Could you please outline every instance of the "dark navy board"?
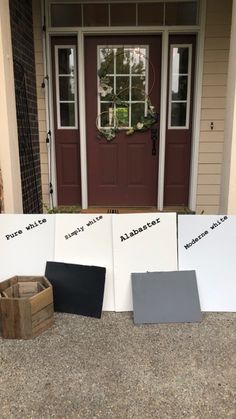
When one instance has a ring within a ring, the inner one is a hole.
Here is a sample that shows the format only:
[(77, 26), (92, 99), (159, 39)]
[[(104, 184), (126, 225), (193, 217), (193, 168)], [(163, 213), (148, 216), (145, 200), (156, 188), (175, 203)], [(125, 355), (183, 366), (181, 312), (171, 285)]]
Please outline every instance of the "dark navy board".
[(73, 313), (93, 317), (100, 318), (101, 316), (103, 301), (106, 269), (102, 267), (89, 266), (55, 262), (47, 262), (45, 275), (51, 283), (53, 287), (54, 303), (54, 310), (60, 312)]
[(165, 323), (188, 322), (195, 322), (200, 321), (202, 317), (199, 300), (195, 271), (175, 271), (173, 272), (158, 272), (134, 273), (131, 275), (132, 281), (133, 304), (134, 310), (134, 323), (138, 324), (147, 323)]

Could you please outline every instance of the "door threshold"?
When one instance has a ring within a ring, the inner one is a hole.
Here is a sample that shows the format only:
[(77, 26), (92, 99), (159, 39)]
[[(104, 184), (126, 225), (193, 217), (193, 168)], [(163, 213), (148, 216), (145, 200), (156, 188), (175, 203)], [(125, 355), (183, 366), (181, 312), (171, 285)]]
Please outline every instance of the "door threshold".
[(187, 207), (183, 206), (173, 206), (163, 207), (163, 211), (159, 211), (156, 207), (116, 207), (109, 206), (103, 207), (98, 207), (94, 206), (87, 209), (83, 209), (79, 206), (61, 206), (51, 209), (47, 208), (45, 212), (50, 213), (70, 213), (99, 214), (105, 213), (114, 214), (142, 213), (165, 212), (174, 212), (180, 214), (196, 214), (192, 211)]
[(195, 212), (191, 210), (186, 206), (167, 206), (163, 208), (163, 212), (175, 212), (179, 214), (195, 214)]
[(104, 207), (90, 207), (87, 209), (81, 210), (81, 213), (117, 213), (121, 214), (134, 213), (143, 213), (154, 212), (158, 212), (157, 208), (155, 207), (131, 207), (108, 206)]
[(193, 214), (195, 213), (188, 208), (189, 207), (181, 206), (173, 206), (164, 207), (163, 211), (159, 211), (156, 207), (125, 207), (113, 206), (115, 207), (109, 206), (105, 206), (107, 207), (90, 207), (87, 209), (81, 210), (81, 213), (108, 213), (113, 214), (117, 213), (118, 214), (138, 213), (142, 213), (163, 212), (175, 212), (179, 214)]

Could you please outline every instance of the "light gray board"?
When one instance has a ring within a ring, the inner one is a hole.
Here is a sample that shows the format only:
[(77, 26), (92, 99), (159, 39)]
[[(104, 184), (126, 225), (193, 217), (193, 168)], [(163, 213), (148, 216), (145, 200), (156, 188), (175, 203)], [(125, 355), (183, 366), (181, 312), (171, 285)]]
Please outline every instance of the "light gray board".
[(136, 273), (131, 273), (134, 314), (134, 323), (138, 324), (147, 323), (169, 323), (196, 322), (202, 319), (195, 271), (174, 271), (170, 272), (158, 272)]

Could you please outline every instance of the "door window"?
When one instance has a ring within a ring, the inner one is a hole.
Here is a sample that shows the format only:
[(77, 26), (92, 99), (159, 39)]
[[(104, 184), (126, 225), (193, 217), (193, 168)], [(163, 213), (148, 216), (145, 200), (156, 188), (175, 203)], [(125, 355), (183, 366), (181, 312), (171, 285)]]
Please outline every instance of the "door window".
[(138, 123), (147, 114), (148, 100), (148, 46), (142, 46), (123, 47), (115, 46), (109, 47), (105, 46), (99, 46), (98, 49), (98, 114), (98, 124), (99, 128), (108, 128), (115, 127), (121, 129), (126, 129), (131, 127)]
[(78, 124), (77, 117), (77, 92), (76, 69), (76, 51), (75, 46), (55, 46), (55, 53), (56, 75), (56, 92), (57, 114), (57, 119), (58, 129), (68, 129), (77, 128)]

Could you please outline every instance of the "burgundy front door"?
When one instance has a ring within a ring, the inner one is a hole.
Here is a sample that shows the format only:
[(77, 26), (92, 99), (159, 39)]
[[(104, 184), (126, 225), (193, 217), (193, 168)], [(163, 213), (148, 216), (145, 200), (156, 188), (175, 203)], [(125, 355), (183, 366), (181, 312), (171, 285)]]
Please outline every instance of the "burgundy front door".
[[(153, 106), (159, 116), (160, 104), (161, 48), (161, 36), (86, 36), (85, 41), (85, 68), (86, 114), (88, 193), (89, 205), (134, 206), (156, 206), (157, 200), (158, 165), (159, 143), (159, 121), (146, 131), (142, 130), (143, 117), (147, 115), (148, 109)], [(105, 137), (99, 138), (99, 128), (108, 133), (110, 127), (117, 125), (121, 128), (110, 142)], [(131, 136), (126, 133), (134, 126), (139, 127)], [(103, 73), (101, 78), (101, 69)]]
[(78, 110), (78, 90), (77, 53), (77, 37), (52, 37), (51, 44), (52, 64), (53, 86), (54, 120), (55, 145), (56, 159), (57, 189), (58, 205), (80, 205), (81, 201), (80, 157), (80, 142)]

